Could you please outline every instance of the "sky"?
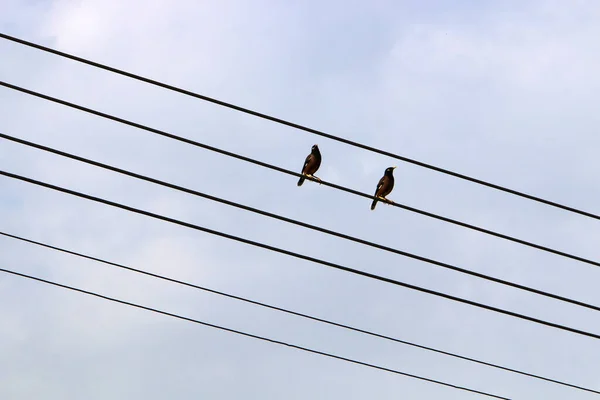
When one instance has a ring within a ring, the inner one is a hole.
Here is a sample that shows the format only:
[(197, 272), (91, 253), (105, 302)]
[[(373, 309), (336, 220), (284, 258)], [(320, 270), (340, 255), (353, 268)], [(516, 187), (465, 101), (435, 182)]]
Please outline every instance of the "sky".
[[(331, 1), (327, 2), (235, 1), (0, 0), (0, 32), (15, 36), (379, 148), (598, 214), (598, 174), (600, 66), (600, 4), (593, 1)], [(596, 340), (361, 277), (0, 176), (0, 230), (199, 285), (447, 351), (599, 390), (600, 344)], [(228, 333), (8, 275), (0, 274), (0, 399), (161, 399), (165, 398), (356, 399), (474, 399), (480, 396)], [(240, 203), (451, 264), (600, 306), (598, 268), (381, 204), (371, 212), (370, 200), (308, 182), (298, 189), (295, 178), (0, 87), (0, 132), (12, 135)], [(393, 201), (599, 261), (599, 222), (152, 86), (0, 39), (1, 80), (299, 172), (312, 144), (318, 144), (324, 159), (317, 175), (327, 181), (371, 194), (386, 167), (397, 165)], [(276, 312), (6, 238), (0, 237), (1, 267), (219, 325), (515, 399), (592, 399), (590, 394)], [(0, 169), (210, 228), (482, 303), (600, 334), (600, 320), (594, 312), (278, 221), (12, 143), (0, 139)]]

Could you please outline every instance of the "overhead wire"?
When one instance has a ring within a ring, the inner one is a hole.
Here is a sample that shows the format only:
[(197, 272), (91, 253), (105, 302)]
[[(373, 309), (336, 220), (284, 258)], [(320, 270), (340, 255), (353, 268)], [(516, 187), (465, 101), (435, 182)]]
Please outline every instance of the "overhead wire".
[[(198, 147), (280, 172), (297, 177), (304, 176), (307, 180), (318, 181), (310, 177), (273, 165), (212, 146), (131, 121), (92, 109), (47, 95), (5, 82), (0, 81), (0, 86), (2, 86), (46, 100), (117, 122)], [(469, 229), (543, 251), (595, 266), (600, 266), (600, 262), (595, 261), (579, 256), (497, 232), (460, 221), (425, 211), (399, 203), (382, 200), (377, 199), (392, 206)], [(325, 181), (321, 180), (317, 183), (372, 200), (376, 198), (372, 195)]]
[(0, 231), (0, 235), (17, 240), (49, 249), (126, 270), (180, 285), (200, 290), (265, 308), (292, 315), (374, 337), (406, 345), (451, 357), (474, 363), (521, 375), (575, 389), (597, 394), (600, 394), (600, 391), (531, 373), (461, 355), (382, 334), (325, 319), (276, 306), (209, 288), (201, 286), (188, 282), (179, 280), (162, 275), (142, 270), (126, 265), (113, 262), (100, 258), (81, 253), (20, 236)]
[[(159, 82), (84, 59), (16, 38), (0, 33), (0, 37), (17, 42), (62, 56), (107, 70), (161, 87), (188, 95), (239, 111), (305, 131), (360, 148), (394, 158), (426, 168), (489, 187), (562, 209), (597, 219), (600, 219), (599, 215), (594, 214), (514, 190), (464, 175), (435, 166), (427, 164), (359, 143), (309, 128), (264, 114), (227, 103)], [(94, 296), (136, 307), (182, 319), (184, 319), (236, 333), (269, 341), (331, 357), (331, 355), (268, 339), (262, 338), (247, 334), (193, 320), (157, 310), (110, 298), (97, 294), (70, 287), (38, 278), (18, 273), (10, 270), (0, 269), (0, 271), (61, 287), (77, 291)], [(471, 226), (467, 224), (459, 223), (459, 225), (523, 244), (560, 255), (580, 261), (596, 265), (600, 265), (599, 263), (550, 249), (520, 241), (519, 239), (515, 240), (493, 232)], [(332, 356), (335, 358), (385, 370), (425, 380), (432, 382), (497, 398), (504, 398), (497, 396), (431, 380), (371, 365), (364, 363), (346, 359), (342, 357)], [(533, 375), (525, 373), (523, 374), (535, 377), (552, 382), (580, 389), (600, 393), (595, 391)], [(400, 205), (392, 204), (411, 211), (409, 207)], [(426, 215), (429, 213), (418, 210), (416, 212)], [(328, 184), (328, 186), (335, 188), (338, 185)], [(0, 232), (0, 234), (7, 236), (13, 236), (11, 235)], [(514, 372), (521, 373), (502, 367), (498, 367)], [(445, 222), (455, 223), (451, 219)], [(343, 325), (332, 323), (335, 325), (344, 327)], [(591, 308), (597, 309), (599, 307), (591, 306)], [(359, 192), (354, 194), (364, 195)], [(491, 365), (484, 362), (479, 362), (484, 364)], [(15, 177), (1, 173), (6, 176)], [(363, 197), (374, 197), (367, 195)], [(466, 357), (458, 356), (461, 359)], [(347, 191), (352, 193), (352, 189)], [(442, 216), (440, 219), (445, 220)], [(586, 306), (583, 302), (581, 305)], [(318, 229), (324, 228), (314, 227)]]
[(393, 279), (348, 267), (306, 255), (226, 233), (198, 225), (157, 214), (151, 212), (101, 198), (51, 184), (5, 171), (0, 170), (0, 175), (82, 198), (153, 218), (225, 238), (271, 251), (312, 262), (357, 275), (436, 296), (446, 299), (521, 319), (576, 334), (600, 340), (600, 335), (522, 314), (462, 298)]
[(141, 180), (182, 192), (207, 199), (275, 219), (289, 223), (371, 247), (407, 257), (461, 273), (546, 297), (594, 310), (600, 312), (600, 307), (598, 306), (537, 289), (498, 278), (418, 255), (369, 241), (300, 221), (262, 210), (218, 197), (147, 176), (129, 171), (113, 166), (79, 156), (46, 146), (5, 134), (0, 132), (0, 138), (54, 154), (91, 165)]
[(595, 219), (600, 220), (600, 215), (589, 212), (506, 187), (466, 175), (413, 159), (334, 135), (282, 119), (210, 97), (129, 72), (44, 46), (5, 34), (0, 33), (0, 38), (4, 39), (66, 58), (146, 83), (228, 108), (313, 134), (352, 146), (399, 160), (460, 179), (488, 187), (526, 199)]
[(158, 309), (130, 302), (82, 289), (18, 272), (0, 267), (1, 272), (62, 288), (132, 307), (160, 314), (224, 331), (267, 342), (280, 345), (328, 357), (363, 366), (428, 382), (485, 396), (499, 399), (510, 400), (509, 398), (437, 380), (365, 362), (293, 344), (222, 326)]

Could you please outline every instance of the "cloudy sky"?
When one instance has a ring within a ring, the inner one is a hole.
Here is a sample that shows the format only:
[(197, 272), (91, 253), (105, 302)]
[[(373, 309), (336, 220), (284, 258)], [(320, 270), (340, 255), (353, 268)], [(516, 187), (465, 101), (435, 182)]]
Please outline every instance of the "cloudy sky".
[[(331, 1), (327, 2), (235, 1), (0, 0), (0, 31), (364, 143), (596, 213), (600, 212), (598, 177), (600, 63), (600, 4), (593, 1)], [(0, 176), (0, 230), (223, 291), (498, 364), (600, 390), (600, 341), (356, 276), (6, 178)], [(476, 395), (223, 332), (4, 274), (0, 276), (0, 399), (162, 399), (166, 398), (255, 399), (475, 399)], [(599, 269), (381, 204), (370, 212), (369, 200), (308, 182), (298, 189), (297, 179), (0, 87), (0, 131), (231, 200), (518, 283), (599, 305)], [(392, 200), (596, 260), (600, 259), (598, 221), (555, 209), (115, 75), (0, 39), (0, 79), (299, 172), (312, 144), (318, 143), (324, 158), (319, 174), (322, 179), (370, 193), (387, 166), (398, 165)], [(517, 399), (592, 399), (590, 394), (323, 325), (0, 237), (0, 260), (2, 267), (259, 335)], [(0, 140), (0, 169), (38, 179), (222, 231), (443, 292), (600, 334), (600, 318), (592, 312), (284, 223)]]

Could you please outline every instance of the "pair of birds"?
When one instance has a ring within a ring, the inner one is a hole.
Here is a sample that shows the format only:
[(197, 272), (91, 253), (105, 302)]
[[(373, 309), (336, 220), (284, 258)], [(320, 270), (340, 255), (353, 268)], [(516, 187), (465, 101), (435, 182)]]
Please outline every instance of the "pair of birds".
[[(393, 189), (394, 183), (393, 170), (397, 167), (388, 167), (385, 171), (383, 176), (379, 181), (374, 196), (376, 197), (371, 204), (371, 210), (374, 210), (379, 199), (383, 200), (387, 202), (391, 202), (391, 200), (386, 199), (385, 196), (389, 195)], [(318, 147), (316, 144), (312, 146), (311, 153), (307, 156), (302, 169), (302, 176), (299, 180), (297, 185), (301, 186), (305, 180), (305, 176), (313, 178), (320, 182), (321, 180), (317, 177), (313, 175), (319, 169), (322, 158)]]

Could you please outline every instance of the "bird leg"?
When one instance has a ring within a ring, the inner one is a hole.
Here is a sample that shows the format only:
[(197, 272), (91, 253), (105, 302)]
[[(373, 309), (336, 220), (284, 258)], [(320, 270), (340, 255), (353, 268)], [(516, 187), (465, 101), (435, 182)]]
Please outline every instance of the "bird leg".
[(381, 196), (377, 196), (379, 199), (389, 205), (391, 204), (395, 204), (395, 202), (386, 198), (387, 197)]
[(312, 175), (307, 175), (309, 176), (315, 180), (320, 184), (321, 184), (322, 180), (316, 176)]

